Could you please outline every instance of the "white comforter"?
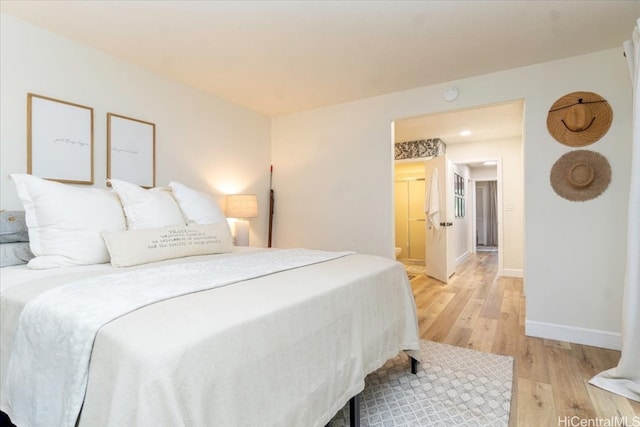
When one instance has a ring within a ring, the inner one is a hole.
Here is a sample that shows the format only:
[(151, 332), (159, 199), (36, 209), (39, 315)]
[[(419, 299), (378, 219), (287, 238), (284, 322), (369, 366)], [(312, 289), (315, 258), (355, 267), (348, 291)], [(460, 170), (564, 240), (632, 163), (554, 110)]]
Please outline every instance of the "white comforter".
[[(226, 287), (184, 296), (145, 307), (106, 325), (97, 335), (89, 369), (86, 394), (80, 425), (254, 426), (323, 425), (353, 395), (362, 389), (364, 376), (401, 350), (418, 348), (417, 329), (412, 295), (402, 268), (395, 262), (375, 257), (354, 255), (320, 264), (267, 276)], [(73, 394), (34, 384), (27, 392), (50, 396), (50, 402), (62, 406), (45, 408), (45, 414), (59, 410), (70, 414), (66, 420), (75, 423)], [(153, 267), (149, 273), (158, 279), (155, 286), (178, 281), (177, 277), (184, 274), (184, 267)], [(29, 374), (14, 375), (19, 371), (10, 366), (7, 374), (1, 380), (24, 386)], [(62, 340), (61, 353), (46, 345), (41, 351), (64, 358), (75, 341)], [(184, 283), (227, 283), (241, 279), (237, 277), (202, 281), (189, 272)], [(122, 274), (131, 287), (145, 281), (139, 271)], [(16, 417), (18, 425), (61, 425), (50, 418), (22, 422)], [(259, 255), (243, 255), (225, 260), (244, 271), (240, 259)], [(47, 402), (45, 397), (18, 399), (37, 406)], [(200, 263), (190, 262), (186, 271), (200, 270)], [(204, 277), (208, 279), (218, 270), (210, 266)], [(95, 279), (87, 278), (82, 283), (96, 283)], [(75, 335), (76, 327), (68, 332)], [(5, 308), (3, 293), (3, 321)]]

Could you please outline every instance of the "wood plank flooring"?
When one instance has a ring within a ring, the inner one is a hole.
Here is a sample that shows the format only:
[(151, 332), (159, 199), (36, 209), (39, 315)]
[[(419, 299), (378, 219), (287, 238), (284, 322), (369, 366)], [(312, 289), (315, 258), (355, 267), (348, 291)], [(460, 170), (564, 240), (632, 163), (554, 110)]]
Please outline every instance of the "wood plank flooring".
[(610, 393), (588, 384), (590, 378), (603, 370), (616, 366), (620, 356), (619, 351), (524, 336), (525, 302), (522, 279), (497, 276), (497, 252), (479, 252), (468, 257), (458, 266), (457, 271), (448, 285), (423, 275), (415, 277), (411, 282), (417, 306), (421, 337), (425, 339), (497, 354), (514, 356), (515, 362), (515, 375), (509, 426), (529, 427), (584, 425), (605, 425), (603, 419), (626, 419), (629, 426), (640, 424), (640, 403)]

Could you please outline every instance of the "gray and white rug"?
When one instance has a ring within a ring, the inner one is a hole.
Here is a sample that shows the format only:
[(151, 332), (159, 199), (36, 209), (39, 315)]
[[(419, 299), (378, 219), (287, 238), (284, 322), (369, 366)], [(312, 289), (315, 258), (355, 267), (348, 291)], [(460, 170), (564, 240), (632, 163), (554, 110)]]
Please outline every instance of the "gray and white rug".
[[(418, 365), (418, 375), (411, 374), (407, 356), (403, 353), (388, 362), (377, 371), (367, 376), (364, 390), (360, 397), (360, 415), (362, 427), (369, 427), (480, 426), (508, 426), (513, 378), (513, 358), (422, 340), (421, 345), (422, 363)], [(330, 422), (331, 427), (349, 427), (349, 405), (347, 404)]]

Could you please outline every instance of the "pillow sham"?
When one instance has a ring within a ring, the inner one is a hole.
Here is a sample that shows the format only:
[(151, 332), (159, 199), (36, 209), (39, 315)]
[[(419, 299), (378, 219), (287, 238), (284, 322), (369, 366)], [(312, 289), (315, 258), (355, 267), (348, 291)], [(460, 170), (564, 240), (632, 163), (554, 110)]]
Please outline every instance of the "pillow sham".
[(25, 220), (25, 211), (12, 211), (2, 210), (0, 213), (0, 243), (25, 242), (29, 242), (28, 231)]
[(175, 181), (170, 181), (169, 186), (183, 213), (188, 222), (199, 224), (205, 224), (226, 223), (227, 220), (217, 202), (211, 196), (206, 193), (195, 190), (187, 186)]
[(226, 253), (232, 252), (233, 246), (231, 238), (223, 224), (170, 226), (161, 228), (106, 232), (102, 235), (110, 254), (111, 264), (115, 267), (125, 267), (170, 259), (199, 255)]
[(169, 186), (187, 222), (191, 224), (225, 224), (230, 236), (231, 232), (227, 219), (218, 204), (209, 194), (195, 190), (187, 186), (175, 181), (171, 181)]
[(115, 179), (110, 179), (109, 181), (112, 187), (119, 197), (123, 207), (126, 216), (127, 228), (131, 230), (163, 227), (173, 225), (185, 225), (186, 223), (181, 211), (175, 199), (172, 197), (171, 192), (159, 188), (146, 190), (134, 184)]
[(104, 189), (92, 188), (82, 188), (43, 179), (27, 174), (12, 174), (11, 177), (16, 185), (17, 191), (25, 209), (25, 221), (28, 228), (31, 250), (35, 257), (29, 261), (28, 266), (34, 269), (42, 269), (66, 266), (94, 264), (109, 262), (109, 254), (100, 233), (104, 231), (116, 231), (126, 229), (125, 217), (118, 196), (113, 192)]
[(30, 246), (28, 242), (13, 242), (11, 243), (4, 243), (0, 244), (0, 268), (10, 266), (24, 264), (31, 260), (34, 256), (30, 249)]

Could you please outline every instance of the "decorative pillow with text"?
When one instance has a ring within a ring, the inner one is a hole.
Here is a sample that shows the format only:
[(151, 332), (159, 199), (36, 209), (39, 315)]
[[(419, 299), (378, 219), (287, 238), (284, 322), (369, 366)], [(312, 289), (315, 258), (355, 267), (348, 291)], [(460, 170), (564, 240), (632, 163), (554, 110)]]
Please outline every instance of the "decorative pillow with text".
[(115, 267), (125, 267), (170, 259), (199, 255), (226, 253), (232, 252), (233, 244), (226, 224), (218, 223), (219, 224), (199, 225), (171, 226), (159, 228), (121, 231), (102, 234), (111, 257), (111, 264)]

